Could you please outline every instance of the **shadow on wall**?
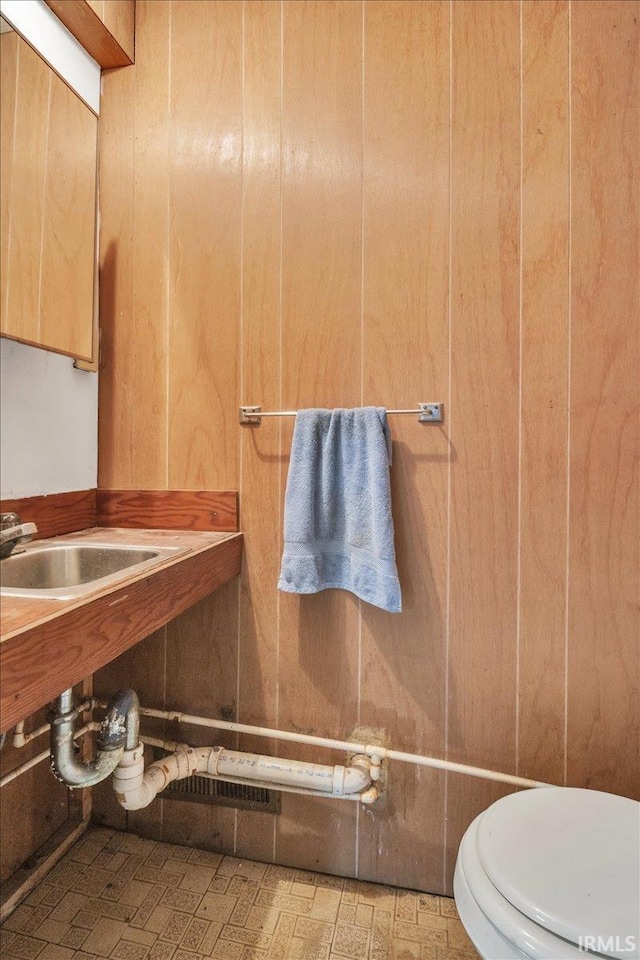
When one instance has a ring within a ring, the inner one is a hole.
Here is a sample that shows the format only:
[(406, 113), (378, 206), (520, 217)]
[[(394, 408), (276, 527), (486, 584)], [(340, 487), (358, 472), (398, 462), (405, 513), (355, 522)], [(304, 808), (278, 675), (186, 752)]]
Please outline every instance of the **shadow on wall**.
[[(117, 243), (112, 241), (108, 246), (99, 266), (99, 324), (100, 328), (99, 351), (99, 370), (101, 378), (111, 379), (115, 362), (114, 346), (117, 328), (116, 317), (116, 296), (118, 276), (117, 265)], [(113, 397), (115, 392), (111, 389), (101, 389), (99, 395), (98, 438), (98, 486), (101, 485), (102, 463), (113, 464), (117, 455), (114, 442), (113, 410), (103, 410), (105, 396)]]
[[(428, 752), (444, 757), (446, 711), (444, 678), (446, 671), (446, 569), (442, 567), (440, 573), (434, 568), (433, 555), (443, 556), (446, 550), (447, 516), (435, 513), (446, 509), (444, 501), (433, 504), (434, 516), (427, 517), (423, 508), (424, 492), (421, 488), (424, 466), (437, 464), (447, 465), (456, 461), (458, 455), (451, 445), (447, 454), (418, 453), (404, 442), (394, 442), (391, 481), (397, 560), (403, 598), (403, 614), (390, 614), (366, 604), (362, 605), (363, 633), (375, 648), (367, 654), (374, 670), (385, 670), (388, 695), (382, 702), (380, 695), (380, 681), (367, 676), (366, 665), (363, 674), (361, 712), (368, 722), (387, 731), (395, 748), (420, 753)], [(455, 716), (449, 716), (449, 734), (457, 734)], [(449, 689), (449, 702), (455, 702), (455, 691)]]

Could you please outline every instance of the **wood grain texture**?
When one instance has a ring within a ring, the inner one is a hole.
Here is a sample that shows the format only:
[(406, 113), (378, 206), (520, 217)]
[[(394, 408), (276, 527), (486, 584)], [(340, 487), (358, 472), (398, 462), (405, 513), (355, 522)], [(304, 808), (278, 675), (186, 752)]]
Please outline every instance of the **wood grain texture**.
[[(20, 829), (3, 829), (0, 847), (0, 877), (4, 887), (4, 881), (10, 876), (68, 819), (68, 788), (52, 777), (49, 764), (44, 761), (0, 789), (0, 819), (3, 825), (19, 823)], [(0, 756), (0, 776), (5, 775), (47, 748), (49, 739), (46, 734), (18, 749), (13, 748), (9, 735)], [(47, 722), (48, 707), (38, 711), (25, 723), (25, 733), (31, 732)]]
[(93, 325), (97, 159), (97, 118), (55, 74), (51, 79), (50, 105), (45, 172), (40, 293), (40, 319), (39, 342), (54, 346), (61, 352), (89, 360), (93, 358)]
[(242, 537), (235, 536), (216, 544), (209, 549), (186, 557), (179, 562), (83, 604), (66, 610), (58, 616), (4, 639), (0, 647), (0, 707), (2, 732), (8, 729), (87, 675), (94, 672), (240, 572)]
[[(138, 312), (135, 325), (126, 321), (134, 315), (134, 298), (136, 266), (134, 255), (135, 116), (136, 68), (107, 71), (102, 74), (102, 95), (99, 128), (99, 153), (111, 163), (102, 162), (100, 170), (100, 187), (104, 200), (100, 208), (99, 259), (100, 386), (98, 394), (98, 486), (108, 488), (119, 488), (125, 485), (133, 486), (131, 478), (138, 477), (137, 485), (159, 485), (155, 459), (143, 470), (138, 468), (137, 450), (145, 457), (150, 432), (154, 456), (162, 444), (158, 401), (144, 400), (137, 372), (146, 357), (143, 347), (145, 334), (149, 337), (149, 350), (156, 371), (163, 369), (163, 354), (157, 349), (161, 331), (152, 328)], [(153, 431), (141, 428), (138, 418), (143, 416), (148, 402), (155, 417)], [(112, 166), (117, 175), (107, 176), (106, 170)], [(142, 339), (140, 345), (135, 338), (139, 330)], [(160, 385), (153, 379), (155, 393)]]
[[(353, 406), (361, 403), (361, 311), (362, 45), (362, 5), (354, 2), (286, 3), (283, 8), (282, 238), (282, 401), (284, 409), (315, 406)], [(278, 726), (343, 736), (357, 723), (357, 698), (354, 694), (359, 659), (359, 602), (351, 595), (332, 590), (300, 598), (286, 593), (280, 597)], [(355, 861), (355, 811), (349, 803), (339, 806), (283, 794), (282, 813), (277, 821), (276, 856), (284, 862), (352, 873)], [(290, 450), (291, 430), (283, 428), (283, 450)]]
[[(449, 3), (416, 4), (383, 0), (365, 5), (365, 101), (363, 226), (364, 232), (364, 402), (393, 408), (415, 403), (425, 394), (445, 398), (449, 391), (448, 326), (449, 200)], [(445, 748), (446, 555), (449, 442), (445, 431), (420, 427), (412, 417), (390, 418), (393, 441), (392, 489), (397, 556), (403, 596), (403, 615), (388, 614), (362, 604), (362, 666), (360, 720), (366, 727), (383, 728), (396, 748), (443, 755)], [(399, 765), (393, 772), (394, 792), (386, 798), (384, 818), (360, 816), (359, 876), (438, 891), (442, 889), (444, 776)], [(416, 824), (433, 818), (427, 843), (416, 845)], [(419, 343), (420, 348), (409, 368), (399, 359), (409, 357)]]
[(44, 0), (50, 8), (90, 55), (96, 60), (101, 67), (107, 69), (127, 66), (133, 62), (135, 7), (135, 0), (100, 0), (93, 2), (86, 0)]
[[(240, 301), (240, 280), (242, 133), (241, 117), (242, 9), (238, 4), (217, 0), (204, 4), (194, 0), (172, 5), (171, 35), (170, 166), (170, 220), (169, 255), (172, 265), (170, 287), (168, 440), (172, 453), (168, 463), (168, 486), (184, 488), (237, 488), (237, 404), (238, 392), (237, 365)], [(195, 236), (197, 241), (189, 245), (188, 263), (184, 263), (184, 236)], [(199, 22), (197, 33), (191, 28), (195, 17)], [(209, 104), (205, 113), (201, 103)], [(200, 67), (193, 71), (194, 60)]]
[[(236, 719), (237, 657), (235, 640), (238, 632), (238, 584), (234, 580), (189, 609), (167, 626), (165, 700), (167, 709), (175, 709), (188, 700), (193, 706), (195, 714), (228, 720)], [(184, 843), (230, 854), (234, 852), (235, 826), (235, 809), (197, 804), (182, 804), (162, 801), (162, 838), (169, 842)], [(229, 748), (235, 747), (237, 740), (234, 734), (183, 725), (172, 733), (194, 746), (220, 744)]]
[(3, 210), (2, 334), (58, 352), (91, 360), (93, 347), (94, 270), (95, 262), (97, 118), (53, 70), (15, 33), (2, 34), (2, 48), (17, 46), (14, 72), (9, 71), (15, 54), (9, 50), (3, 76), (3, 139), (12, 133), (3, 147), (2, 202)]
[[(242, 719), (340, 736), (359, 721), (390, 731), (393, 744), (438, 754), (447, 740), (450, 757), (563, 783), (566, 718), (568, 781), (635, 793), (636, 626), (630, 604), (636, 560), (629, 541), (636, 524), (631, 407), (637, 390), (636, 213), (629, 192), (636, 161), (635, 25), (625, 2), (578, 2), (284, 3), (168, 4), (139, 2), (137, 66), (105, 76), (102, 197), (115, 268), (110, 275), (108, 357), (101, 375), (101, 485), (115, 489), (237, 487), (248, 548), (235, 627), (235, 585), (172, 628), (172, 664), (187, 650), (190, 665), (171, 689), (175, 704), (187, 710), (206, 692), (196, 666), (199, 656), (220, 675), (209, 691), (214, 709), (234, 706)], [(237, 427), (236, 403), (259, 403), (270, 409), (374, 403), (404, 407), (429, 398), (445, 401), (445, 426), (420, 427), (410, 418), (394, 418), (393, 503), (405, 613), (389, 618), (338, 592), (298, 599), (275, 592), (291, 421), (267, 420), (257, 429)], [(235, 854), (351, 874), (431, 890), (448, 889), (459, 837), (473, 816), (502, 792), (476, 779), (393, 767), (386, 798), (355, 826), (353, 814), (326, 800), (286, 799), (279, 818), (235, 815)], [(160, 837), (172, 828), (152, 810), (135, 827)], [(176, 818), (175, 835), (190, 836), (187, 815), (166, 804), (161, 818)], [(204, 75), (191, 79), (183, 58), (191, 39)], [(202, 35), (216, 22), (225, 41), (203, 53)], [(225, 220), (229, 233), (213, 245), (204, 227)], [(150, 671), (165, 657), (159, 641), (144, 653)], [(167, 318), (185, 342), (166, 352)], [(569, 146), (569, 72), (573, 73), (571, 150)], [(208, 136), (211, 170), (199, 167)], [(170, 400), (180, 391), (180, 422)]]
[[(520, 134), (519, 4), (490, 0), (485, 3), (457, 2), (453, 12), (451, 314), (452, 390), (449, 430), (457, 459), (451, 478), (450, 625), (448, 696), (448, 757), (510, 772), (515, 768), (518, 512), (519, 315), (519, 230)], [(448, 786), (447, 817), (448, 872), (452, 872), (461, 833), (476, 814), (505, 791), (499, 786), (451, 775)]]
[(572, 321), (570, 482), (571, 507), (568, 665), (568, 783), (637, 796), (640, 779), (638, 668), (638, 414), (639, 324), (638, 149), (639, 142), (638, 5), (631, 2), (593, 3), (572, 3), (572, 274), (571, 297)]
[(135, 0), (103, 0), (103, 8), (102, 19), (109, 32), (124, 52), (129, 61), (133, 64), (135, 57)]
[(97, 525), (136, 528), (151, 528), (197, 530), (212, 530), (234, 532), (238, 530), (238, 496), (236, 491), (187, 491), (173, 490), (167, 491), (145, 490), (98, 490), (97, 495)]
[[(13, 148), (11, 166), (6, 173), (11, 185), (11, 193), (8, 201), (9, 212), (8, 263), (2, 280), (5, 305), (3, 333), (36, 344), (39, 338), (41, 249), (42, 243), (44, 191), (50, 92), (53, 73), (29, 45), (20, 40), (17, 55), (16, 88), (14, 92), (15, 116)], [(1, 41), (3, 48), (11, 34), (4, 34)]]
[(16, 512), (24, 522), (35, 522), (38, 528), (36, 539), (44, 539), (82, 530), (96, 525), (96, 489), (77, 491), (15, 499), (0, 500), (0, 512)]
[(140, 488), (165, 489), (168, 485), (168, 350), (170, 263), (168, 247), (170, 205), (170, 54), (171, 4), (142, 4), (137, 12), (138, 44), (141, 53), (140, 66), (136, 65), (133, 123), (135, 132), (133, 214), (134, 239), (133, 254), (133, 310), (135, 332), (133, 342), (130, 333), (123, 338), (122, 347), (129, 357), (126, 369), (119, 367), (126, 376), (124, 402), (132, 408), (132, 414), (125, 415), (125, 422), (129, 427), (129, 436), (120, 436), (127, 443), (127, 450), (119, 449), (115, 455), (116, 469), (123, 479), (117, 486)]
[(567, 500), (566, 491), (567, 474), (569, 309), (568, 304), (569, 205), (569, 104), (568, 75), (569, 5), (565, 2), (539, 4), (534, 1), (522, 5), (523, 62), (522, 195), (522, 298), (521, 485), (520, 590), (518, 774), (563, 783), (565, 756), (565, 695)]
[[(171, 7), (164, 3), (140, 3), (137, 13), (139, 63), (130, 69), (110, 72), (103, 80), (105, 95), (100, 127), (100, 152), (115, 150), (118, 161), (102, 179), (105, 219), (101, 223), (101, 325), (108, 325), (103, 337), (99, 423), (99, 486), (108, 488), (161, 489), (167, 488), (167, 330), (169, 269), (168, 244), (169, 194), (169, 42)], [(126, 117), (126, 134), (123, 141), (118, 134)]]
[(19, 35), (13, 31), (0, 34), (0, 331), (4, 333), (8, 328), (7, 311), (8, 289), (7, 281), (10, 249), (9, 245), (12, 183), (13, 179), (13, 149), (16, 114), (15, 107), (16, 101)]
[[(243, 250), (241, 341), (241, 397), (254, 398), (266, 409), (279, 409), (281, 380), (280, 343), (280, 235), (272, 226), (279, 223), (281, 210), (280, 139), (281, 118), (282, 6), (265, 0), (244, 6), (243, 162)], [(238, 719), (244, 723), (275, 727), (277, 719), (278, 661), (278, 592), (273, 588), (278, 576), (281, 550), (280, 423), (275, 418), (262, 422), (266, 429), (240, 431), (242, 500), (242, 525), (245, 537), (239, 618), (239, 651)], [(238, 810), (237, 815), (237, 854), (270, 862), (274, 854), (274, 815)], [(274, 742), (243, 736), (239, 747), (250, 752), (278, 752)]]

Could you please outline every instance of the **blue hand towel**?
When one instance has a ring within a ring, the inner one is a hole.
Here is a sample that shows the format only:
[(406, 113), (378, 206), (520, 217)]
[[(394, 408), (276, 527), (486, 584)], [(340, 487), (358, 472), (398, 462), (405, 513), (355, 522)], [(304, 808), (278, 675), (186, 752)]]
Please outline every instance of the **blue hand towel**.
[(284, 528), (284, 550), (278, 587), (281, 591), (302, 594), (315, 593), (328, 588), (346, 589), (368, 602), (391, 612), (401, 612), (401, 595), (395, 559), (393, 522), (391, 509), (389, 469), (391, 461), (391, 441), (384, 408), (365, 407), (356, 409), (311, 409), (298, 411), (293, 438), (285, 501)]

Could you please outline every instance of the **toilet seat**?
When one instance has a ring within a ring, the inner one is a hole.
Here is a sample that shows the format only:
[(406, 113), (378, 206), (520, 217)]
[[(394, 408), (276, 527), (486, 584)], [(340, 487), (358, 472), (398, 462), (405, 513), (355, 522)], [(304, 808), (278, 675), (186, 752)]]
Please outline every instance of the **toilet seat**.
[(595, 955), (631, 960), (640, 956), (639, 880), (640, 804), (617, 796), (573, 788), (547, 788), (511, 795), (498, 801), (476, 819), (465, 834), (459, 851), (454, 887), (461, 917), (480, 950), (485, 939), (485, 950), (503, 951), (483, 954), (493, 960), (524, 957), (540, 960), (575, 960)]

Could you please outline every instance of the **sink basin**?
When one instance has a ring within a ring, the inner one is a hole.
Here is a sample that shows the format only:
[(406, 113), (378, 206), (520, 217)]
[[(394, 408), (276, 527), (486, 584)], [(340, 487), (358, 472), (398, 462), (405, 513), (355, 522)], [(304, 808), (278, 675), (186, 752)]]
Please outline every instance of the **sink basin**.
[(82, 596), (157, 564), (170, 557), (185, 551), (180, 548), (119, 545), (98, 543), (35, 543), (30, 545), (23, 551), (0, 561), (0, 596), (67, 600)]

